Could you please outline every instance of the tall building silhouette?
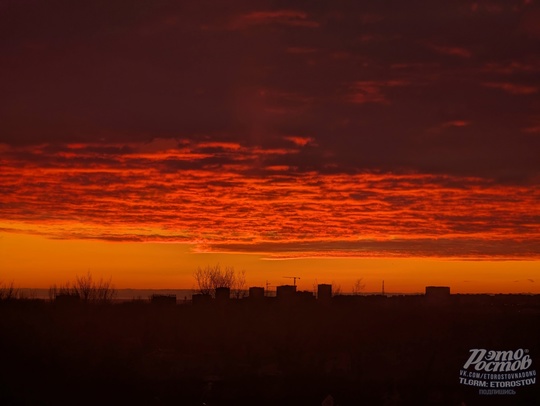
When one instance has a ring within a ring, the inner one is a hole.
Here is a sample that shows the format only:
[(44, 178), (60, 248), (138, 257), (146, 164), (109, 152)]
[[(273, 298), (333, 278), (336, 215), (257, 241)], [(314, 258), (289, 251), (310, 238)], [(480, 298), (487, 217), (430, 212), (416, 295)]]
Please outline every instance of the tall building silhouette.
[(332, 297), (332, 285), (328, 284), (319, 284), (317, 288), (317, 298), (319, 302), (324, 303), (328, 303), (331, 301)]

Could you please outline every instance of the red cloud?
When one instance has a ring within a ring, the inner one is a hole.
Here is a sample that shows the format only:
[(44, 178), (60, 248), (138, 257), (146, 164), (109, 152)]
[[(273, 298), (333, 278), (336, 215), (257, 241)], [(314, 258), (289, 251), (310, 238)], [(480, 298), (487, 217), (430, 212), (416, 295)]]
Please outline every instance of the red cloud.
[(314, 142), (314, 139), (310, 137), (292, 136), (287, 136), (283, 138), (285, 139), (292, 142), (296, 145), (302, 147)]
[(309, 19), (306, 12), (295, 10), (276, 10), (274, 11), (256, 11), (242, 15), (234, 20), (230, 25), (230, 29), (243, 29), (248, 28), (251, 26), (271, 24), (278, 24), (296, 27), (309, 27), (314, 28), (319, 27), (320, 23)]
[[(525, 186), (499, 186), (482, 179), (421, 174), (398, 175), (390, 173), (326, 174), (311, 171), (302, 173), (279, 158), (299, 153), (297, 148), (269, 150), (230, 143), (195, 143), (188, 147), (172, 148), (165, 144), (166, 151), (138, 153), (135, 143), (128, 148), (122, 145), (99, 146), (82, 144), (56, 147), (46, 145), (17, 152), (4, 147), (1, 161), (0, 184), (6, 193), (0, 209), (0, 228), (17, 232), (40, 233), (53, 238), (128, 241), (173, 241), (197, 244), (199, 251), (260, 250), (270, 255), (371, 256), (441, 256), (487, 258), (538, 257), (540, 192)], [(309, 138), (292, 136), (287, 138), (298, 146), (309, 142)], [(466, 121), (456, 120), (446, 124), (450, 126), (464, 126)]]
[(527, 95), (536, 93), (540, 90), (538, 86), (522, 85), (517, 84), (508, 82), (487, 82), (482, 85), (490, 88), (500, 89), (514, 95)]
[(469, 58), (472, 56), (472, 52), (466, 49), (461, 47), (449, 46), (442, 46), (432, 45), (431, 48), (440, 54), (460, 57), (463, 58)]
[(444, 123), (442, 126), (445, 127), (464, 127), (469, 125), (470, 124), (468, 121), (464, 120), (455, 120)]
[(400, 80), (389, 80), (387, 81), (359, 81), (354, 83), (352, 87), (353, 94), (349, 96), (349, 100), (354, 103), (360, 104), (369, 103), (374, 103), (387, 104), (389, 101), (383, 91), (388, 88), (404, 86), (408, 85), (408, 82)]

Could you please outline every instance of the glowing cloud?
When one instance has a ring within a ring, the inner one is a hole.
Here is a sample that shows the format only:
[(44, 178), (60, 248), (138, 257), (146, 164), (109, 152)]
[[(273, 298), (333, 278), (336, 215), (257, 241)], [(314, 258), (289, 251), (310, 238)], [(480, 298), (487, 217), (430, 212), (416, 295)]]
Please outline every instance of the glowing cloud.
[[(111, 241), (178, 242), (194, 244), (199, 251), (261, 252), (271, 256), (427, 256), (475, 258), (540, 258), (540, 231), (538, 227), (540, 192), (523, 186), (497, 185), (483, 179), (422, 174), (396, 174), (388, 173), (328, 174), (300, 171), (287, 165), (275, 165), (276, 157), (297, 155), (309, 142), (309, 138), (291, 137), (292, 148), (268, 150), (231, 143), (200, 142), (173, 148), (168, 144), (162, 144), (163, 151), (159, 151), (157, 142), (149, 153), (147, 144), (98, 146), (89, 144), (45, 145), (29, 148), (4, 148), (0, 178), (4, 199), (0, 207), (3, 231), (42, 235), (57, 239), (97, 239)], [(261, 168), (257, 173), (252, 169), (257, 165)]]

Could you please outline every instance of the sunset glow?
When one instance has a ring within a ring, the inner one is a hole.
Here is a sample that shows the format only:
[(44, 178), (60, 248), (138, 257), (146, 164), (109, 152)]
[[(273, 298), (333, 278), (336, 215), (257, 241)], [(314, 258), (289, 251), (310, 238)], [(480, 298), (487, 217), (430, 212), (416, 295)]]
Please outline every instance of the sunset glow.
[[(314, 283), (334, 283), (347, 292), (355, 279), (363, 278), (368, 292), (378, 292), (383, 279), (392, 292), (419, 292), (428, 284), (450, 285), (453, 292), (540, 292), (540, 217), (539, 42), (540, 11), (534, 1), (511, 1), (494, 8), (491, 2), (458, 2), (442, 6), (428, 2), (419, 14), (397, 3), (387, 9), (350, 3), (348, 9), (318, 8), (272, 8), (241, 1), (229, 9), (199, 6), (150, 6), (143, 15), (128, 2), (121, 2), (122, 14), (109, 9), (90, 12), (73, 4), (74, 19), (65, 19), (31, 0), (35, 7), (0, 3), (0, 27), (11, 40), (2, 42), (0, 133), (0, 278), (25, 287), (47, 287), (88, 271), (111, 278), (118, 288), (192, 288), (195, 267), (219, 263), (246, 270), (248, 285), (285, 284), (284, 274), (301, 275), (300, 289), (312, 290)], [(95, 25), (95, 14), (104, 17)]]

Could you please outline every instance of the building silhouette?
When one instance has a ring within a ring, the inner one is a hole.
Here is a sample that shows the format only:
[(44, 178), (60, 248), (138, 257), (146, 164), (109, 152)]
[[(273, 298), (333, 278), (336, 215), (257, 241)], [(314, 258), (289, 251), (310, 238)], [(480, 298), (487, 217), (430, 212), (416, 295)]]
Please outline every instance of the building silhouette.
[(276, 296), (278, 301), (281, 302), (291, 302), (294, 300), (296, 292), (296, 286), (292, 285), (280, 285), (282, 286), (277, 286), (276, 291)]
[(330, 303), (332, 298), (332, 285), (328, 284), (319, 284), (317, 288), (317, 298), (319, 302), (324, 303)]
[(201, 293), (199, 294), (193, 294), (192, 297), (192, 303), (194, 306), (198, 306), (205, 305), (211, 303), (212, 298), (210, 294), (205, 294)]
[(425, 297), (428, 304), (435, 305), (448, 304), (450, 301), (450, 287), (444, 286), (427, 286), (425, 289)]
[(150, 298), (150, 300), (151, 304), (156, 305), (176, 305), (176, 295), (174, 294), (170, 294), (166, 295), (162, 294), (153, 294)]
[(265, 292), (264, 287), (250, 287), (249, 290), (249, 299), (254, 300), (264, 300), (265, 294)]
[(215, 301), (219, 304), (225, 304), (229, 302), (230, 300), (230, 291), (231, 291), (229, 287), (220, 287), (215, 289)]

